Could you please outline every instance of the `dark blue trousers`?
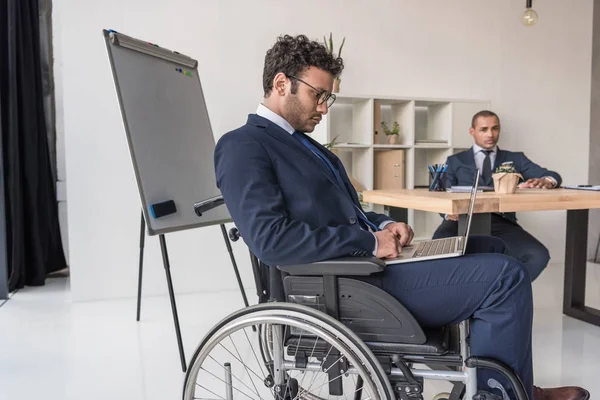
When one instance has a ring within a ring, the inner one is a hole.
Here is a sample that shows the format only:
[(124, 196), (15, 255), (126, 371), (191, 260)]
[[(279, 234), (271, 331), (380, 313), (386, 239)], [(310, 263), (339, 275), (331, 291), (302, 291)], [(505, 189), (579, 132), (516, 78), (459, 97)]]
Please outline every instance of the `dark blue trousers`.
[[(550, 259), (550, 255), (548, 249), (538, 240), (526, 231), (517, 223), (506, 219), (496, 214), (491, 214), (491, 235), (504, 241), (507, 247), (507, 254), (517, 258), (521, 262), (528, 272), (532, 282), (540, 275), (547, 266)], [(437, 229), (432, 238), (438, 238), (458, 236), (458, 222), (452, 221), (444, 220)]]
[[(531, 342), (533, 312), (531, 283), (528, 272), (517, 259), (503, 254), (507, 250), (502, 240), (489, 236), (472, 236), (467, 244), (467, 255), (455, 258), (401, 264), (388, 266), (383, 273), (366, 278), (369, 282), (383, 289), (399, 300), (424, 327), (438, 327), (463, 321), (471, 318), (471, 355), (492, 357), (509, 365), (517, 372), (524, 384), (530, 399), (533, 399), (532, 347)], [(513, 399), (512, 387), (500, 375), (483, 369), (478, 369), (478, 384), (480, 389), (489, 391), (487, 380), (492, 377), (502, 384)]]

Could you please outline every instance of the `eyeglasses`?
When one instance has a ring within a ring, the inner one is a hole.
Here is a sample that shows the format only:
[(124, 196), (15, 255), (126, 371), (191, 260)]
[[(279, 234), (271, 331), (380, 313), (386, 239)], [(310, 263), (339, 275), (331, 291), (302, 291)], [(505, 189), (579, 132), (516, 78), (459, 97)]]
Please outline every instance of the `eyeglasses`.
[(327, 91), (323, 91), (319, 90), (301, 79), (297, 77), (289, 75), (289, 77), (297, 80), (303, 83), (311, 88), (315, 91), (315, 95), (317, 99), (317, 104), (320, 105), (326, 103), (328, 108), (332, 106), (336, 99), (335, 94)]

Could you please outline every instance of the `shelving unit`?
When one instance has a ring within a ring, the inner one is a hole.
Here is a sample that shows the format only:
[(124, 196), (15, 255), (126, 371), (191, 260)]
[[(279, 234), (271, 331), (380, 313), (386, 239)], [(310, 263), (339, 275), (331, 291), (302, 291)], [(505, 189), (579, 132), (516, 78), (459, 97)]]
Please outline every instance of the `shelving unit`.
[[(472, 139), (468, 133), (472, 116), (477, 112), (490, 107), (490, 101), (472, 100), (432, 99), (393, 97), (351, 96), (337, 94), (337, 100), (311, 135), (316, 140), (323, 144), (330, 143), (335, 139), (333, 150), (341, 159), (348, 173), (361, 186), (367, 190), (378, 189), (395, 189), (401, 181), (390, 179), (375, 179), (375, 171), (384, 171), (387, 167), (375, 166), (376, 160), (385, 159), (389, 164), (390, 173), (399, 178), (398, 174), (403, 174), (402, 184), (403, 188), (429, 187), (429, 176), (427, 165), (444, 162), (447, 157), (471, 147)], [(407, 214), (408, 222), (415, 230), (417, 237), (430, 238), (441, 220), (438, 214), (409, 210)], [(396, 144), (388, 144), (388, 139), (383, 132), (381, 120), (391, 127), (395, 120), (400, 124), (400, 134)], [(377, 157), (378, 152), (396, 151), (398, 162), (388, 161), (396, 157)], [(382, 205), (367, 204), (366, 208), (381, 212), (388, 212)], [(377, 181), (394, 187), (375, 187)]]

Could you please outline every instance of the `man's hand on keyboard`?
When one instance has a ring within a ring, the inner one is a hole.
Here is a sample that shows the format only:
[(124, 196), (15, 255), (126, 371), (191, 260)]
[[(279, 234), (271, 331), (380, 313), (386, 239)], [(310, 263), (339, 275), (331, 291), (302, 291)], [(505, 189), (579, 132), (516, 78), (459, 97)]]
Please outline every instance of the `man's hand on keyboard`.
[(399, 244), (398, 239), (393, 233), (385, 229), (380, 231), (374, 232), (377, 239), (377, 249), (376, 258), (393, 258), (397, 257), (401, 251), (401, 247)]
[(414, 236), (414, 232), (410, 226), (404, 223), (398, 222), (394, 222), (396, 223), (391, 223), (385, 226), (384, 230), (388, 230), (394, 234), (398, 240), (400, 248), (406, 246), (410, 244)]

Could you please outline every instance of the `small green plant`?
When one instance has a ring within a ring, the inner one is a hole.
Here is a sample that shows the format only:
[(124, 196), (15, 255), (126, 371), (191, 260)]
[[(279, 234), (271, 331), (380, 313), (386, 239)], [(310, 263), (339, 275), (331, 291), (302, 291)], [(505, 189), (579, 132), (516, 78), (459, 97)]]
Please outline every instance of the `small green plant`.
[(332, 33), (330, 32), (329, 40), (328, 42), (325, 36), (323, 37), (324, 41), (324, 44), (328, 52), (333, 55), (337, 57), (341, 57), (342, 48), (343, 48), (345, 41), (345, 36), (343, 39), (337, 54), (333, 53), (333, 46)]
[(337, 142), (336, 141), (339, 135), (335, 137), (331, 142), (324, 144), (324, 147), (330, 150), (334, 147)]
[(512, 162), (506, 162), (497, 167), (495, 173), (515, 173), (517, 172)]
[(387, 136), (394, 135), (399, 135), (399, 133), (400, 127), (398, 122), (396, 121), (394, 121), (392, 125), (392, 129), (391, 130), (383, 120), (381, 123), (381, 124), (383, 128), (384, 132)]
[[(345, 37), (344, 37), (337, 53), (336, 55), (333, 51), (333, 43), (332, 34), (330, 31), (329, 40), (328, 42), (325, 36), (323, 37), (324, 41), (324, 44), (329, 54), (333, 55), (335, 57), (341, 57), (342, 48), (343, 48), (345, 41)], [(336, 80), (340, 80), (340, 76), (339, 75), (334, 77)]]

